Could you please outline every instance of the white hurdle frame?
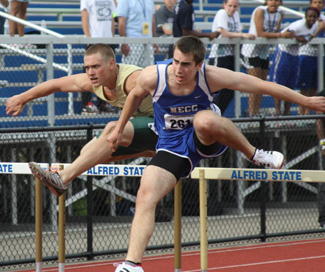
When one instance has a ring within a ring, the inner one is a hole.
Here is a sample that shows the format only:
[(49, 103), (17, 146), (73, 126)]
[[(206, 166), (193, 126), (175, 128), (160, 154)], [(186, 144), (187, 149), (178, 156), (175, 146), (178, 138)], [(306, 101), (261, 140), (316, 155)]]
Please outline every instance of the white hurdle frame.
[(290, 170), (278, 169), (280, 170), (272, 169), (228, 168), (218, 168), (196, 167), (191, 174), (191, 178), (195, 179), (199, 179), (200, 185), (199, 195), (200, 203), (200, 248), (201, 270), (203, 272), (208, 271), (208, 256), (207, 217), (207, 179), (218, 180), (234, 180), (257, 181), (289, 182), (325, 182), (325, 171), (315, 170)]

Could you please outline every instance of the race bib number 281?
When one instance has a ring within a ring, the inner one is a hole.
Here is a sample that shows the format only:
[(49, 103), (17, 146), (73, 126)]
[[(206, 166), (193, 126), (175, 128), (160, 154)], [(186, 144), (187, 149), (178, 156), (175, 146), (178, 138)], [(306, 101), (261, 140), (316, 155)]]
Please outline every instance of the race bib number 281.
[(193, 119), (193, 115), (184, 115), (180, 116), (174, 115), (165, 114), (164, 118), (165, 120), (165, 129), (180, 130), (181, 130), (185, 127), (192, 124)]

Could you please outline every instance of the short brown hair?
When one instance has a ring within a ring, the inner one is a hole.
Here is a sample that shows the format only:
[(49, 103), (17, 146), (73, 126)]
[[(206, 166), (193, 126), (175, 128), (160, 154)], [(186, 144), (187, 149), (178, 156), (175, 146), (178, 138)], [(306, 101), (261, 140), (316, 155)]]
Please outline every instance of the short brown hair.
[(184, 36), (179, 39), (174, 45), (174, 51), (173, 49), (174, 52), (176, 48), (180, 50), (183, 54), (192, 54), (196, 65), (204, 61), (206, 54), (206, 48), (204, 44), (198, 37), (190, 35), (191, 36)]
[(101, 54), (103, 60), (108, 61), (108, 60), (113, 58), (116, 62), (116, 57), (114, 52), (112, 48), (108, 45), (100, 43), (96, 44), (91, 45), (87, 50), (86, 49), (85, 56), (100, 53), (100, 56)]

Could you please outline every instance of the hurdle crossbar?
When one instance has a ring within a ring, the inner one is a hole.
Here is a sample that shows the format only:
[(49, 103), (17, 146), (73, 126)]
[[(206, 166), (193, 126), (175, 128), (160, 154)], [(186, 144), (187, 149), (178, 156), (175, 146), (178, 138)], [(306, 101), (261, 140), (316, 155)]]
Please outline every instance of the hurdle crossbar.
[(199, 193), (200, 207), (200, 226), (201, 230), (200, 245), (201, 271), (207, 272), (208, 262), (208, 254), (207, 219), (207, 179), (218, 180), (239, 180), (252, 181), (297, 182), (325, 182), (325, 171), (315, 170), (294, 170), (260, 169), (230, 168), (216, 168), (196, 167), (191, 174), (191, 178), (195, 179), (199, 179), (200, 187)]
[[(110, 164), (99, 164), (82, 173), (81, 176), (129, 176), (138, 177), (142, 176), (143, 172), (146, 167), (146, 165), (130, 165)], [(70, 165), (72, 165), (69, 163), (52, 163), (51, 165), (51, 169), (59, 169), (59, 167), (63, 167), (63, 169), (64, 169)]]
[(325, 182), (325, 171), (315, 170), (303, 170), (267, 169), (233, 168), (218, 168), (196, 167), (191, 174), (191, 178), (195, 179), (199, 179), (200, 175), (200, 170), (204, 170), (205, 174), (205, 179), (226, 180), (234, 180), (257, 181), (263, 181), (286, 182)]

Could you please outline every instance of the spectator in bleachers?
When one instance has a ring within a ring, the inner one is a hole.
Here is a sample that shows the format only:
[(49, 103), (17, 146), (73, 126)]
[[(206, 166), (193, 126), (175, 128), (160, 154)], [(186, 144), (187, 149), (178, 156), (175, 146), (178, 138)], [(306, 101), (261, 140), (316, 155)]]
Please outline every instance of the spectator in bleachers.
[[(19, 19), (26, 20), (27, 18), (26, 11), (27, 13), (27, 8), (29, 4), (30, 0), (11, 0), (10, 3), (10, 15), (18, 17)], [(24, 36), (25, 26), (22, 24), (18, 24), (15, 22), (11, 20), (9, 20), (9, 25), (10, 37), (14, 37), (16, 33), (16, 29), (17, 29), (19, 37), (23, 37)]]
[[(99, 1), (93, 0), (80, 0), (80, 6), (82, 25), (83, 32), (86, 37), (110, 38), (114, 37), (115, 29), (115, 24), (113, 14), (116, 10), (116, 4), (114, 0), (103, 0)], [(92, 96), (90, 92), (82, 92), (81, 96), (83, 108), (82, 109), (82, 114), (93, 114), (101, 112), (114, 112), (114, 109), (110, 106), (104, 101), (97, 97), (97, 107), (91, 100)], [(113, 50), (117, 47), (114, 43), (110, 45)], [(86, 49), (89, 47), (87, 45)]]
[[(225, 0), (223, 4), (223, 9), (220, 9), (216, 14), (212, 26), (212, 32), (217, 31), (221, 33), (220, 38), (244, 38), (252, 40), (255, 39), (255, 35), (248, 33), (242, 33), (242, 30), (239, 15), (237, 11), (239, 5), (238, 0)], [(217, 67), (226, 68), (235, 71), (234, 47), (233, 45), (217, 44), (213, 44), (209, 56), (209, 65), (216, 65)], [(227, 89), (223, 89), (219, 91), (214, 102), (217, 104), (220, 109), (222, 114), (225, 112), (229, 104), (232, 100), (234, 96), (234, 91)]]
[[(297, 88), (300, 89), (300, 93), (306, 96), (312, 96), (316, 95), (317, 91), (317, 85), (318, 81), (317, 72), (318, 72), (317, 65), (317, 58), (318, 50), (317, 45), (313, 45), (308, 43), (308, 44), (301, 46), (299, 50), (299, 72), (298, 77)], [(325, 26), (324, 21), (325, 23), (325, 15), (321, 14), (318, 21), (319, 26), (318, 31), (315, 36), (319, 36), (319, 33), (323, 38), (323, 31)], [(310, 7), (313, 7), (317, 9), (321, 12), (324, 7), (324, 0), (310, 0)], [(302, 115), (310, 114), (310, 110), (302, 106), (299, 106), (299, 113)]]
[(196, 36), (200, 38), (206, 37), (212, 40), (220, 35), (220, 31), (209, 32), (205, 32), (197, 31), (195, 28), (195, 15), (194, 11), (193, 2), (195, 0), (181, 0), (176, 4), (175, 8), (173, 24), (173, 36), (175, 37), (179, 37), (191, 35)]
[[(172, 36), (172, 28), (174, 16), (174, 7), (177, 0), (164, 0), (165, 4), (158, 9), (155, 13), (156, 33), (156, 37), (165, 37)], [(159, 45), (160, 51), (167, 50), (169, 46), (167, 45)]]
[[(7, 8), (9, 4), (8, 0), (0, 0), (0, 11), (5, 12), (6, 12), (6, 8)], [(5, 30), (4, 32), (5, 19), (6, 20), (4, 17), (0, 16), (0, 34), (4, 34)]]
[[(299, 58), (298, 54), (300, 46), (310, 41), (316, 34), (318, 30), (318, 24), (317, 22), (320, 14), (319, 10), (313, 7), (308, 7), (305, 12), (305, 18), (291, 23), (288, 27), (284, 29), (281, 33), (291, 32), (295, 35), (295, 39), (301, 44), (279, 44), (274, 54), (272, 67), (270, 73), (270, 80), (277, 83), (288, 87), (292, 89), (296, 87), (298, 73), (299, 63)], [(276, 114), (279, 115), (283, 113), (285, 115), (290, 115), (290, 111), (291, 103), (286, 101), (284, 103), (284, 110), (285, 111), (281, 112), (281, 100), (278, 99), (274, 99), (275, 103)]]
[[(281, 24), (285, 13), (280, 10), (281, 0), (266, 0), (266, 5), (257, 7), (253, 12), (250, 23), (249, 33), (262, 38), (290, 38), (294, 35), (289, 32), (279, 33)], [(266, 80), (269, 68), (269, 45), (265, 44), (244, 44), (241, 51), (243, 59), (243, 65), (247, 70), (247, 74)], [(254, 116), (259, 115), (259, 110), (263, 96), (260, 94), (249, 94), (249, 115)]]
[[(154, 14), (155, 10), (154, 1), (150, 0), (119, 0), (116, 15), (118, 19), (118, 29), (120, 37), (144, 38), (148, 38), (155, 37), (155, 21)], [(127, 43), (121, 45), (122, 59), (122, 63), (127, 64), (131, 64), (143, 67), (150, 65), (154, 63), (154, 58), (153, 49), (150, 45), (150, 50), (149, 63), (146, 63), (146, 52), (144, 44), (125, 44)], [(155, 52), (157, 53), (159, 48), (155, 44)]]
[[(220, 31), (208, 32), (201, 32), (200, 30), (196, 30), (195, 23), (195, 14), (193, 4), (194, 0), (181, 0), (176, 3), (174, 11), (173, 30), (173, 37), (179, 37), (191, 35), (201, 38), (207, 37), (210, 41), (216, 38), (220, 35)], [(169, 56), (172, 57), (173, 55), (173, 45), (169, 45)]]

